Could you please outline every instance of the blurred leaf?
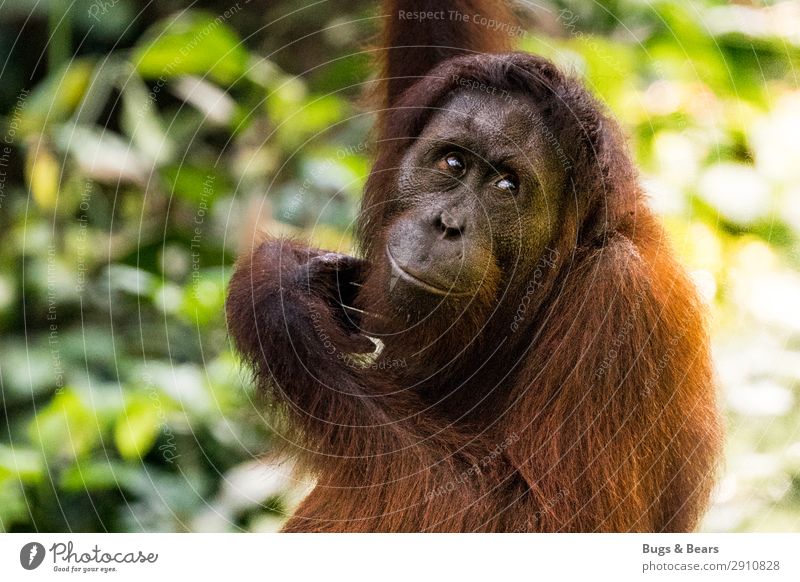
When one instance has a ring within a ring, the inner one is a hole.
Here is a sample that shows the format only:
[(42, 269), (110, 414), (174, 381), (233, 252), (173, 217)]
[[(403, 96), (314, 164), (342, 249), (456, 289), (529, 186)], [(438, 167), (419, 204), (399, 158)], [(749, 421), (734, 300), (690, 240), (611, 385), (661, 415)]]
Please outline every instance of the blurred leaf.
[(189, 11), (163, 20), (152, 27), (138, 44), (133, 57), (135, 65), (142, 76), (154, 79), (162, 78), (169, 79), (184, 75), (207, 75), (223, 84), (230, 85), (243, 75), (248, 61), (248, 55), (237, 35), (225, 24), (222, 16), (216, 17), (204, 13)]
[(103, 275), (109, 285), (111, 290), (124, 292), (136, 296), (145, 296), (150, 294), (157, 286), (157, 279), (153, 274), (141, 269), (121, 264), (116, 263), (108, 266), (104, 271)]
[(129, 460), (138, 460), (145, 456), (153, 446), (160, 431), (161, 421), (159, 417), (159, 411), (146, 396), (136, 395), (128, 403), (122, 415), (118, 418), (114, 431), (114, 438), (115, 444), (122, 457)]
[[(230, 351), (225, 351), (217, 358), (207, 363), (206, 370), (209, 390), (215, 403), (222, 412), (226, 423), (230, 425), (227, 413), (240, 411), (244, 408), (246, 391), (242, 389), (243, 379), (240, 373), (240, 364), (237, 357)], [(233, 431), (239, 427), (232, 427)]]
[(705, 170), (698, 184), (698, 191), (703, 200), (715, 208), (723, 218), (737, 224), (750, 224), (768, 215), (771, 203), (770, 184), (750, 165), (729, 163), (725, 162), (712, 165)]
[(308, 102), (300, 109), (295, 111), (295, 115), (292, 119), (293, 130), (303, 132), (310, 135), (316, 134), (327, 129), (341, 121), (345, 111), (345, 105), (339, 98), (334, 95), (326, 95), (312, 98), (309, 98)]
[(94, 66), (91, 61), (84, 59), (77, 59), (72, 61), (63, 68), (47, 76), (43, 82), (39, 84), (23, 105), (19, 126), (22, 134), (26, 135), (44, 132), (46, 125), (64, 121), (80, 103), (89, 85)]
[(214, 167), (206, 166), (202, 168), (185, 163), (180, 165), (173, 165), (163, 168), (161, 172), (165, 179), (172, 193), (185, 200), (199, 205), (198, 211), (202, 211), (203, 217), (211, 209), (217, 196), (228, 187), (227, 177)]
[(52, 366), (51, 355), (44, 342), (38, 341), (25, 342), (21, 340), (17, 343), (0, 342), (0, 378), (6, 406), (23, 402), (32, 402), (34, 397), (41, 395), (54, 386), (55, 382), (54, 371)]
[[(119, 416), (124, 412), (125, 404), (126, 386), (115, 382), (105, 382), (88, 374), (85, 382), (74, 386), (75, 392), (80, 395), (83, 401), (91, 401), (92, 410), (101, 427), (112, 427)], [(92, 350), (89, 349), (84, 359), (89, 361), (93, 371), (103, 371), (99, 365), (92, 365)], [(96, 348), (98, 352), (104, 350), (113, 351), (114, 343), (112, 339), (107, 339), (108, 346)], [(128, 369), (125, 361), (118, 358), (113, 364), (120, 368)], [(87, 332), (86, 342), (99, 340), (98, 336)]]
[(41, 455), (36, 451), (18, 446), (14, 446), (0, 445), (0, 482), (10, 477), (26, 483), (34, 483), (39, 481), (43, 474), (43, 461)]
[(15, 523), (28, 521), (30, 515), (28, 505), (26, 502), (23, 490), (19, 482), (11, 479), (6, 480), (0, 479), (0, 532), (9, 532)]
[(150, 363), (140, 374), (144, 373), (150, 377), (153, 385), (158, 387), (173, 401), (182, 409), (192, 414), (203, 416), (214, 410), (209, 393), (205, 385), (205, 381), (200, 367), (192, 365), (176, 365), (169, 362)]
[(131, 77), (125, 80), (122, 96), (123, 103), (121, 124), (124, 131), (131, 139), (141, 157), (147, 159), (152, 164), (163, 164), (174, 157), (175, 149), (174, 143), (167, 137), (156, 109), (155, 105), (138, 75), (132, 72)]
[(227, 126), (233, 123), (234, 119), (239, 120), (237, 104), (228, 93), (204, 79), (196, 76), (187, 76), (176, 80), (172, 88), (174, 94), (203, 113), (205, 120), (214, 125)]
[(96, 417), (89, 408), (85, 406), (78, 394), (70, 389), (64, 389), (61, 393), (56, 395), (47, 406), (40, 411), (31, 422), (28, 428), (29, 438), (35, 443), (40, 446), (47, 457), (74, 458), (86, 453), (100, 441), (101, 428)]
[(117, 184), (122, 181), (144, 185), (149, 177), (152, 164), (143, 159), (137, 151), (131, 148), (131, 144), (119, 135), (108, 130), (76, 125), (69, 125), (60, 128), (56, 135), (56, 143), (62, 151), (72, 156), (79, 164), (84, 174), (94, 180), (112, 184)]
[(634, 74), (635, 63), (632, 50), (624, 44), (612, 42), (601, 37), (578, 38), (570, 45), (581, 54), (586, 63), (586, 77), (587, 83), (591, 90), (610, 103), (614, 103), (622, 96), (634, 90), (636, 78)]
[(121, 488), (126, 489), (134, 489), (139, 481), (146, 478), (139, 467), (116, 461), (105, 460), (86, 461), (70, 466), (61, 473), (59, 480), (59, 487), (69, 492), (98, 491)]
[(176, 284), (168, 282), (164, 282), (156, 288), (152, 294), (152, 299), (154, 306), (168, 314), (173, 314), (179, 312), (183, 299), (183, 293), (181, 287)]
[(3, 274), (0, 274), (0, 317), (2, 317), (3, 312), (10, 309), (16, 300), (17, 292), (14, 286), (14, 281), (11, 276), (7, 276)]
[(132, 66), (128, 63), (126, 58), (120, 54), (113, 53), (95, 64), (86, 90), (70, 121), (79, 125), (92, 125), (100, 121), (119, 79), (129, 77)]
[(26, 160), (26, 175), (33, 198), (42, 210), (49, 211), (53, 210), (57, 203), (61, 170), (58, 160), (43, 142), (39, 141), (36, 145), (30, 148)]
[(220, 280), (217, 271), (210, 272), (196, 271), (190, 284), (185, 287), (184, 295), (183, 311), (190, 321), (195, 322), (200, 325), (205, 325), (214, 320), (221, 318), (224, 311), (224, 306), (226, 291), (225, 282)]
[(271, 91), (265, 102), (267, 111), (276, 128), (277, 142), (281, 144), (287, 149), (295, 149), (306, 137), (305, 132), (297, 132), (294, 125), (295, 121), (301, 125), (301, 118), (298, 114), (305, 104), (307, 89), (302, 79), (283, 76), (271, 87)]

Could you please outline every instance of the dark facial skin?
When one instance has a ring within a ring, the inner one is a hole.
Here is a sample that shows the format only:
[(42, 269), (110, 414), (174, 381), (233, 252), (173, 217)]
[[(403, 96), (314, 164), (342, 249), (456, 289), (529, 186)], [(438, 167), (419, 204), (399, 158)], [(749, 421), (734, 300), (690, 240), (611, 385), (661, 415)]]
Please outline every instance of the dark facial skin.
[(535, 107), (520, 96), (507, 98), (478, 91), (465, 91), (456, 94), (433, 115), (422, 133), (403, 158), (398, 173), (396, 197), (390, 204), (392, 218), (386, 239), (386, 254), (391, 270), (389, 286), (391, 302), (402, 311), (415, 306), (474, 300), (490, 288), (492, 297), (516, 278), (525, 276), (524, 266), (534, 264), (558, 229), (563, 188), (564, 174), (545, 135)]

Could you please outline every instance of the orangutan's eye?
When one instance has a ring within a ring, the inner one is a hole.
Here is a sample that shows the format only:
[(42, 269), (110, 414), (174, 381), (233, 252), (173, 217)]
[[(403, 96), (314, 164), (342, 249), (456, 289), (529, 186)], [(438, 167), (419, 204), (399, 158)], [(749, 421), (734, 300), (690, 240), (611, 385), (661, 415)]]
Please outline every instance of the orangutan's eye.
[(460, 176), (464, 174), (466, 167), (466, 163), (464, 158), (460, 153), (452, 152), (446, 155), (437, 162), (437, 169), (442, 172), (446, 172), (455, 176)]
[(512, 194), (516, 194), (518, 190), (519, 186), (518, 178), (514, 175), (509, 173), (504, 175), (494, 183), (494, 187)]

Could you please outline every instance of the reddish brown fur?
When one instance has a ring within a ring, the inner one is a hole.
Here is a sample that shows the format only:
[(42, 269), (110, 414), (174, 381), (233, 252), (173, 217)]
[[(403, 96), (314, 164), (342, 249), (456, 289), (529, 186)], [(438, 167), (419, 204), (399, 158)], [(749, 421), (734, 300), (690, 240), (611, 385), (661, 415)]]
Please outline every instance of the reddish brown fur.
[[(503, 285), (501, 272), (493, 273), (481, 297), (450, 321), (434, 321), (407, 329), (403, 322), (369, 317), (363, 324), (384, 335), (383, 370), (353, 364), (339, 356), (362, 350), (363, 337), (346, 332), (337, 316), (335, 292), (309, 278), (303, 267), (317, 251), (289, 241), (268, 241), (241, 261), (232, 282), (227, 308), (230, 330), (238, 348), (252, 365), (259, 383), (280, 407), (275, 416), (304, 466), (318, 478), (318, 484), (286, 526), (286, 531), (685, 531), (695, 529), (709, 500), (721, 436), (703, 307), (684, 271), (675, 261), (662, 227), (647, 207), (618, 128), (586, 90), (543, 59), (524, 54), (452, 56), (459, 49), (502, 50), (504, 39), (495, 36), (485, 42), (449, 28), (442, 32), (454, 45), (428, 60), (419, 57), (416, 71), (397, 46), (443, 44), (429, 28), (413, 29), (391, 19), (387, 34), (396, 57), (387, 59), (386, 77), (429, 75), (422, 83), (387, 83), (385, 110), (380, 116), (378, 156), (365, 192), (359, 234), (370, 267), (357, 303), (371, 313), (387, 314), (383, 239), (390, 217), (381, 204), (391, 195), (398, 162), (435, 107), (454, 91), (460, 77), (524, 95), (536, 104), (570, 159), (559, 233), (550, 243), (553, 258), (541, 287), (529, 299), (523, 317), (514, 320), (539, 257), (522, 258), (523, 284)], [(447, 8), (491, 14), (490, 3), (452, 2)]]

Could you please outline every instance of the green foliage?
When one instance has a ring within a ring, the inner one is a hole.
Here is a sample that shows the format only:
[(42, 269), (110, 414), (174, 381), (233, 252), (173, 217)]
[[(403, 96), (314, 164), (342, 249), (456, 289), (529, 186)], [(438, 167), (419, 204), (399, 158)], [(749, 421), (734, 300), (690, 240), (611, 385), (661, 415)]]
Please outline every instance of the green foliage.
[(199, 12), (184, 12), (160, 22), (144, 34), (134, 53), (133, 62), (142, 77), (154, 79), (164, 78), (168, 79), (188, 75), (207, 75), (216, 81), (228, 85), (239, 79), (245, 71), (249, 56), (237, 35), (225, 24), (223, 15), (215, 16)]
[[(316, 4), (265, 28), (255, 7), (209, 3), (206, 12), (169, 3), (138, 16), (135, 3), (122, 0), (109, 5), (78, 1), (65, 16), (73, 34), (60, 33), (47, 61), (37, 65), (19, 46), (4, 60), (0, 160), (0, 372), (4, 426), (0, 436), (0, 531), (152, 531), (274, 529), (302, 493), (285, 466), (253, 461), (271, 453), (272, 434), (249, 380), (229, 348), (223, 317), (224, 293), (235, 256), (263, 231), (302, 236), (325, 248), (350, 250), (352, 225), (369, 164), (368, 136), (372, 119), (355, 105), (371, 73), (364, 42), (374, 34), (375, 21), (348, 3)], [(798, 17), (783, 4), (760, 8), (716, 2), (582, 2), (564, 0), (549, 2), (552, 37), (529, 32), (520, 47), (546, 55), (581, 77), (623, 123), (641, 167), (643, 181), (712, 310), (715, 353), (730, 424), (727, 462), (717, 501), (705, 525), (710, 530), (791, 530), (800, 523), (800, 390), (799, 247), (800, 219), (800, 95), (793, 75), (800, 49), (786, 21)], [(0, 50), (10, 51), (24, 2), (0, 10)], [(39, 2), (32, 16), (45, 28), (52, 20)], [(271, 16), (295, 12), (295, 4), (276, 2)], [(83, 37), (87, 39), (73, 60), (63, 49)], [(45, 45), (33, 30), (29, 46)]]

